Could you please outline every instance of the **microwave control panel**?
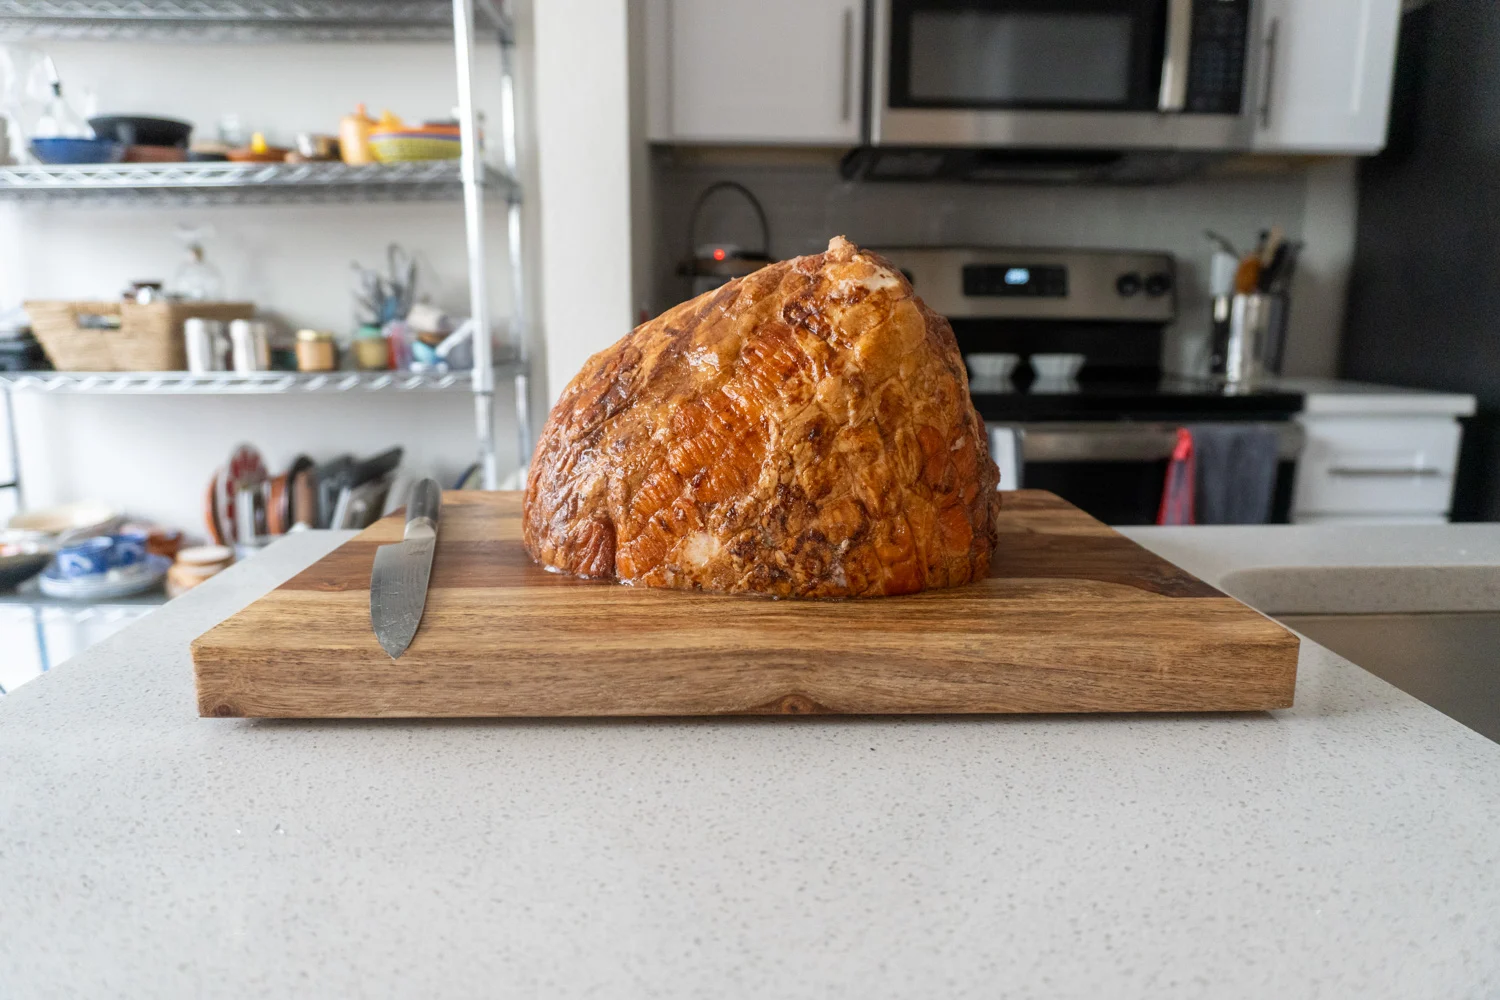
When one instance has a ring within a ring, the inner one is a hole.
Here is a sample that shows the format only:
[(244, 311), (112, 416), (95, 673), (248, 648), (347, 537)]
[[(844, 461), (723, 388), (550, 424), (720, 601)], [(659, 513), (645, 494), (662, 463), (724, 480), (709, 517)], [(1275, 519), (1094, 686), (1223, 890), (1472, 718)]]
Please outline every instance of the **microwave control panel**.
[(1246, 55), (1249, 46), (1250, 26), (1249, 0), (1195, 0), (1187, 87), (1186, 110), (1191, 113), (1238, 114), (1242, 108)]

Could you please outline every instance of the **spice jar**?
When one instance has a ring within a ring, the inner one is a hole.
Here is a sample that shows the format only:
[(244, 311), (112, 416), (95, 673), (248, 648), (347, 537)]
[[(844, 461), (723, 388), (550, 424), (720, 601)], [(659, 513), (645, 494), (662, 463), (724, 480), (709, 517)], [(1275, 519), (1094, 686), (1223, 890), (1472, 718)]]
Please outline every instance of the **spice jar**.
[(386, 370), (389, 366), (389, 347), (385, 338), (377, 327), (367, 325), (361, 327), (353, 343), (353, 349), (355, 365), (359, 370)]
[(321, 372), (332, 371), (337, 368), (337, 350), (331, 333), (312, 329), (298, 330), (296, 349), (298, 371), (306, 372)]

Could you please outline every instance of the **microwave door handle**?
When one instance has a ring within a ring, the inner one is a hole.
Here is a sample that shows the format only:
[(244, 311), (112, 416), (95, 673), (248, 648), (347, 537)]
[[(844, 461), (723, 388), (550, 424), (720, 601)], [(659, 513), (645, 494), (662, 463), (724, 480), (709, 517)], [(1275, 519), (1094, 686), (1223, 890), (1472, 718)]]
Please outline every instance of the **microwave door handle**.
[(842, 13), (842, 54), (840, 83), (841, 89), (840, 100), (840, 121), (848, 122), (852, 117), (854, 57), (854, 13), (852, 8), (846, 6)]
[(1194, 0), (1168, 0), (1168, 11), (1166, 41), (1162, 66), (1158, 110), (1166, 114), (1185, 111), (1187, 99), (1188, 67), (1191, 51)]
[(1272, 16), (1266, 29), (1264, 41), (1264, 58), (1261, 97), (1258, 113), (1261, 129), (1270, 129), (1272, 117), (1272, 107), (1275, 80), (1277, 48), (1279, 43), (1280, 25), (1280, 18)]

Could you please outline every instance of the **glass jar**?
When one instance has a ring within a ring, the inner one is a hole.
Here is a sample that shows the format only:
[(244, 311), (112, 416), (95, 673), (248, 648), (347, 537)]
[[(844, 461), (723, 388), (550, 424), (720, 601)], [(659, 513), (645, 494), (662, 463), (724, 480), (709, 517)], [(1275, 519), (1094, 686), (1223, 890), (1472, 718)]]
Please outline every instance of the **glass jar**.
[(324, 372), (336, 370), (338, 364), (337, 351), (331, 332), (309, 329), (298, 330), (296, 347), (297, 365), (298, 370), (304, 372)]
[(390, 357), (388, 342), (376, 326), (362, 326), (352, 344), (355, 365), (359, 370), (375, 371), (388, 369)]

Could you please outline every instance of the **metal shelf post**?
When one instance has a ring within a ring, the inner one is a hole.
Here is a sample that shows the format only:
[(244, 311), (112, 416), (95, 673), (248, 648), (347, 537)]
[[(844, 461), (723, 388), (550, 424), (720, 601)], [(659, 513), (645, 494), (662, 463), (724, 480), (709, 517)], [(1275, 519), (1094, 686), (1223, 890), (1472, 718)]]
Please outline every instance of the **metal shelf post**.
[(474, 97), (474, 11), (473, 0), (453, 0), (454, 30), (462, 152), (461, 165), (470, 289), (471, 321), (473, 325), (473, 377), (472, 386), (482, 486), (488, 490), (497, 489), (498, 483), (494, 439), (493, 414), (492, 330), (487, 291), (487, 262), (484, 232), (482, 176), (484, 168)]

